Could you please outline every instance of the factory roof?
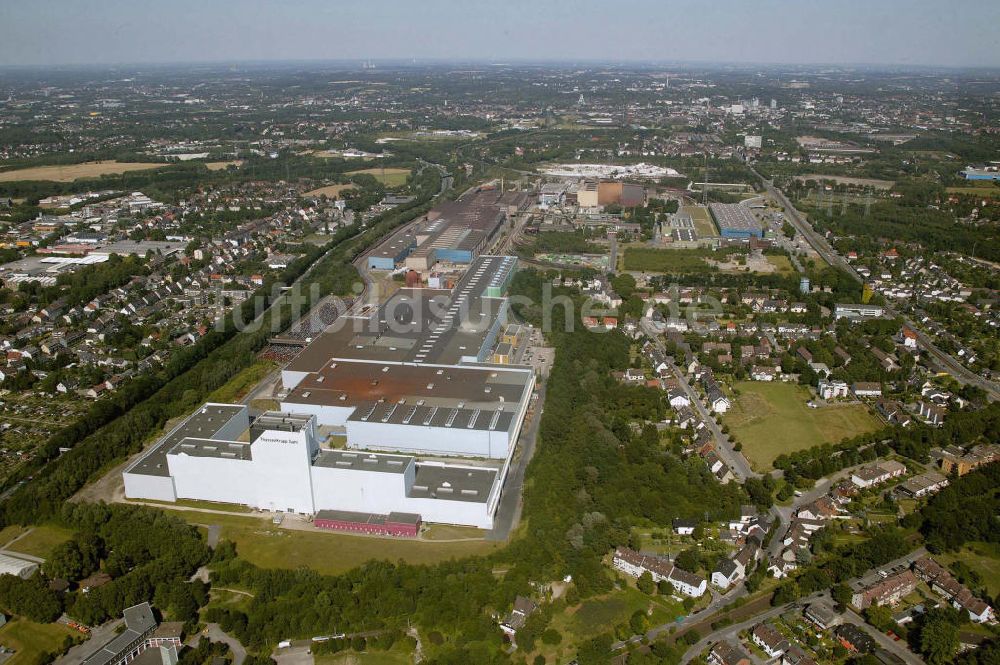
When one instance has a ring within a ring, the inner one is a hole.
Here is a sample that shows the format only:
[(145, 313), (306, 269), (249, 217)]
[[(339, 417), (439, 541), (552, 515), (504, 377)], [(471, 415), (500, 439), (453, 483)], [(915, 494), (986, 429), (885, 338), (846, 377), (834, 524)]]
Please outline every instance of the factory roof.
[(361, 451), (335, 450), (322, 450), (313, 461), (313, 465), (319, 467), (369, 471), (385, 473), (402, 474), (416, 460), (409, 456), (378, 454)]
[(446, 500), (483, 503), (487, 501), (498, 476), (496, 469), (452, 466), (436, 463), (418, 463), (416, 469), (414, 481), (406, 495), (411, 498), (433, 498)]
[(517, 264), (514, 256), (480, 256), (472, 264), (452, 291), (402, 288), (364, 317), (343, 317), (306, 347), (285, 368), (291, 372), (316, 372), (332, 358), (348, 358), (425, 363), (458, 364), (464, 357), (477, 356), (496, 320), (506, 310), (506, 299), (489, 296), (501, 287)]
[(247, 461), (252, 459), (251, 445), (243, 442), (225, 441), (206, 439), (185, 438), (165, 452), (170, 455), (182, 455), (194, 457), (206, 457)]
[(531, 379), (531, 371), (527, 369), (503, 368), (477, 365), (444, 366), (338, 360), (332, 361), (320, 371), (307, 376), (284, 400), (288, 403), (316, 404), (349, 407), (378, 402), (396, 404), (403, 400), (411, 406), (433, 406), (458, 408), (459, 401), (469, 408), (499, 408), (500, 402), (509, 403), (512, 408), (525, 397), (525, 391)]
[(760, 223), (756, 220), (748, 207), (738, 204), (710, 203), (709, 208), (720, 229), (733, 229), (752, 230), (761, 231)]
[[(189, 440), (193, 444), (214, 439), (221, 428), (242, 412), (246, 411), (247, 407), (243, 405), (210, 403), (206, 403), (173, 429), (139, 459), (126, 469), (126, 473), (167, 477), (169, 473), (166, 461), (166, 454), (173, 451), (182, 441)], [(200, 454), (194, 450), (199, 447), (195, 445), (190, 449), (184, 449), (183, 452), (195, 455)], [(201, 447), (201, 451), (208, 451), (206, 447)]]
[(417, 425), (486, 431), (507, 431), (514, 419), (513, 405), (506, 411), (501, 404), (494, 408), (467, 408), (463, 406), (444, 407), (396, 402), (371, 402), (361, 404), (348, 419), (349, 421), (366, 422), (376, 422), (405, 425)]
[(421, 516), (413, 513), (392, 512), (388, 514), (378, 514), (348, 511), (323, 509), (318, 511), (315, 515), (315, 520), (332, 520), (365, 524), (374, 524), (383, 525), (387, 523), (418, 525), (421, 521)]

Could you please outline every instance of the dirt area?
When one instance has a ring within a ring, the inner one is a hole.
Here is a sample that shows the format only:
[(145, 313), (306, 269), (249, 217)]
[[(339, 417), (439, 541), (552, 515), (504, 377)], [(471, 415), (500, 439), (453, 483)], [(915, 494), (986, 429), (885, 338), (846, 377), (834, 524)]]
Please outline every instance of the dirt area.
[(132, 171), (146, 170), (164, 167), (170, 165), (162, 163), (123, 163), (112, 160), (88, 162), (78, 164), (43, 166), (0, 172), (0, 182), (9, 182), (31, 180), (39, 180), (61, 182), (71, 182), (80, 178), (91, 178), (106, 175), (116, 175)]
[(234, 166), (239, 167), (243, 165), (243, 160), (232, 160), (230, 161), (207, 162), (206, 167), (211, 171), (224, 170), (230, 166)]
[(866, 187), (870, 187), (876, 189), (886, 190), (890, 189), (895, 185), (895, 181), (864, 178), (851, 177), (831, 175), (811, 174), (807, 175), (795, 176), (796, 180), (803, 182), (810, 180), (817, 181), (825, 180), (849, 186)]
[(325, 195), (329, 198), (338, 198), (341, 192), (349, 189), (353, 189), (355, 186), (351, 184), (336, 184), (315, 189), (304, 194), (307, 196), (318, 196)]

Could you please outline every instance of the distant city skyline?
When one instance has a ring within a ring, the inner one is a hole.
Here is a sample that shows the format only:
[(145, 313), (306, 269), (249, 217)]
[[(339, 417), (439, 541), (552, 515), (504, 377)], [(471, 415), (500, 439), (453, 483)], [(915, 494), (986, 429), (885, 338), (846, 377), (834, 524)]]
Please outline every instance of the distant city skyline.
[(707, 3), (690, 0), (507, 0), (503, 2), (440, 0), (372, 0), (348, 3), (331, 0), (175, 0), (169, 3), (146, 0), (107, 0), (83, 3), (74, 0), (37, 0), (0, 6), (0, 66), (130, 64), (312, 60), (394, 60), (728, 62), (763, 64), (897, 65), (957, 67), (1000, 67), (1000, 4), (955, 0), (946, 4), (924, 0), (902, 0), (821, 2), (817, 0), (715, 0)]

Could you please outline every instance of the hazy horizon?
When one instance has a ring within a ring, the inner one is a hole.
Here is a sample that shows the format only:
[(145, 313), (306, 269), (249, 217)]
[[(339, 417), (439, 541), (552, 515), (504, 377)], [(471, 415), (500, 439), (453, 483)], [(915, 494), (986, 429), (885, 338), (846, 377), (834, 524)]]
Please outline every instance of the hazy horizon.
[(943, 7), (929, 0), (887, 0), (878, 3), (844, 0), (833, 5), (815, 0), (717, 0), (713, 2), (630, 0), (614, 3), (585, 0), (483, 2), (376, 0), (365, 3), (323, 2), (319, 0), (218, 0), (212, 3), (181, 0), (167, 4), (141, 0), (106, 0), (98, 4), (59, 0), (40, 0), (0, 8), (0, 67), (100, 66), (377, 61), (556, 63), (662, 63), (890, 67), (1000, 68), (1000, 3), (989, 5), (960, 0)]

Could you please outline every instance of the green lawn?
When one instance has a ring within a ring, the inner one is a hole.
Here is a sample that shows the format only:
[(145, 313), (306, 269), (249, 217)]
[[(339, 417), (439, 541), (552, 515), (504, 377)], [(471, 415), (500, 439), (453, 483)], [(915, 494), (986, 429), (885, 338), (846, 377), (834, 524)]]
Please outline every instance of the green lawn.
[(40, 662), (40, 657), (46, 653), (62, 653), (64, 640), (68, 637), (75, 641), (81, 638), (80, 634), (66, 626), (59, 624), (40, 624), (21, 618), (17, 618), (10, 621), (0, 628), (0, 644), (16, 651), (15, 655), (5, 662), (5, 665), (25, 665)]
[(10, 525), (0, 530), (0, 547), (4, 546), (11, 541), (26, 531), (26, 528), (19, 525)]
[(70, 530), (55, 526), (44, 525), (31, 528), (31, 531), (8, 548), (12, 551), (43, 558), (47, 558), (55, 547), (69, 540), (74, 533)]
[(795, 270), (789, 258), (783, 255), (767, 255), (766, 258), (768, 262), (775, 266), (780, 274), (790, 274)]
[(861, 404), (833, 405), (813, 410), (806, 406), (811, 394), (805, 387), (779, 382), (739, 382), (736, 387), (740, 394), (723, 420), (737, 441), (743, 444), (743, 452), (755, 469), (762, 471), (770, 469), (774, 459), (781, 454), (808, 448), (817, 444), (838, 442), (842, 439), (878, 429), (879, 421)]
[(258, 360), (241, 371), (228, 382), (210, 394), (205, 401), (209, 402), (230, 403), (237, 402), (245, 396), (262, 380), (278, 366), (276, 362), (264, 360)]
[(373, 559), (396, 561), (401, 559), (413, 564), (427, 564), (474, 555), (484, 555), (496, 550), (501, 545), (483, 540), (451, 543), (401, 539), (377, 538), (336, 533), (292, 530), (273, 525), (269, 520), (258, 517), (221, 515), (179, 510), (174, 512), (192, 524), (221, 526), (221, 538), (234, 541), (241, 557), (261, 567), (295, 569), (303, 566), (325, 574), (336, 574), (344, 572)]
[(715, 267), (706, 262), (706, 258), (723, 262), (729, 252), (700, 249), (658, 249), (633, 245), (625, 248), (623, 261), (625, 270), (649, 272), (698, 274), (706, 274), (718, 271)]
[(934, 555), (935, 560), (946, 566), (957, 560), (961, 561), (979, 574), (990, 594), (994, 596), (1000, 593), (1000, 544), (979, 542), (972, 542), (957, 552)]

